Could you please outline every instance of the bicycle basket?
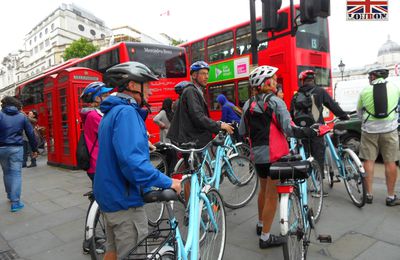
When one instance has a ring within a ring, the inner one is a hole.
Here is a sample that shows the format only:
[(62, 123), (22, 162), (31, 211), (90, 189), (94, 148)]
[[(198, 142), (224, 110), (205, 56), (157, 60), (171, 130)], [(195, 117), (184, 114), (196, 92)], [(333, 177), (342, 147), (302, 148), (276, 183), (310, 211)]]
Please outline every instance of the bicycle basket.
[(309, 171), (311, 167), (311, 163), (308, 161), (292, 161), (288, 162), (276, 162), (270, 165), (270, 175), (271, 179), (275, 180), (300, 179), (305, 179), (309, 177)]
[(126, 256), (122, 257), (123, 260), (141, 260), (145, 259), (151, 260), (162, 259), (163, 254), (165, 249), (171, 250), (175, 254), (176, 250), (174, 241), (175, 233), (176, 228), (170, 227), (168, 219), (161, 219), (158, 224), (158, 225), (154, 230), (150, 232), (148, 236), (138, 243)]

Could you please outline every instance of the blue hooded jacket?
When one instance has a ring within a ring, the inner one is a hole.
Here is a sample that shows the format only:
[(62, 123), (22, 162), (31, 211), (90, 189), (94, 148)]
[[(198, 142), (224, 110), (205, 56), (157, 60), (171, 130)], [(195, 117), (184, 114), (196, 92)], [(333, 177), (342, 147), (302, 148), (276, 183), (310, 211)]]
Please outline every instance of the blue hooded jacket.
[(24, 114), (20, 113), (16, 106), (6, 106), (1, 110), (0, 115), (0, 146), (23, 146), (23, 132), (24, 130), (29, 140), (32, 151), (37, 152), (37, 143), (35, 138), (34, 131), (32, 125)]
[(221, 121), (228, 123), (232, 123), (232, 121), (239, 123), (241, 118), (234, 112), (233, 108), (234, 104), (228, 101), (225, 95), (221, 94), (217, 96), (217, 102), (221, 104), (222, 108), (222, 114)]
[(104, 114), (99, 126), (99, 151), (97, 162), (94, 184), (94, 191), (95, 197), (102, 211), (107, 212), (114, 212), (130, 208), (143, 206), (142, 192), (152, 187), (167, 188), (171, 187), (172, 180), (154, 167), (150, 161), (147, 132), (143, 118), (147, 115), (140, 109), (135, 100), (126, 95), (120, 93), (116, 96), (109, 96), (100, 104), (100, 109)]

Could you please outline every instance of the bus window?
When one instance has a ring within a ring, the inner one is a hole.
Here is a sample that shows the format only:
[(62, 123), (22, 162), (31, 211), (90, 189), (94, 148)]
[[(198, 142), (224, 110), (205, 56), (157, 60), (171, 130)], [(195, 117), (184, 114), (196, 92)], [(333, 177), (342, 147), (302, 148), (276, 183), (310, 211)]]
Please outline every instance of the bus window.
[(220, 109), (219, 104), (216, 100), (217, 96), (220, 94), (224, 94), (229, 101), (235, 104), (235, 99), (234, 90), (235, 88), (234, 83), (227, 83), (229, 84), (224, 84), (216, 85), (208, 87), (208, 93), (210, 108), (212, 110), (218, 110)]
[(120, 63), (119, 58), (119, 49), (114, 49), (110, 51), (109, 52), (99, 56), (97, 70), (98, 71), (102, 73), (103, 73), (109, 68), (115, 65)]
[[(239, 56), (240, 55), (246, 54), (251, 52), (251, 29), (250, 25), (250, 24), (237, 29), (236, 34), (236, 52)], [(267, 33), (261, 31), (261, 21), (257, 21), (256, 25), (257, 31), (257, 37), (258, 41), (263, 41), (267, 39)], [(263, 42), (258, 45), (258, 50), (262, 50), (267, 48), (268, 44), (268, 42)]]
[(244, 103), (250, 98), (250, 91), (249, 93), (250, 88), (248, 80), (243, 80), (245, 81), (240, 81), (238, 84), (238, 98), (239, 100), (238, 105), (241, 107), (243, 107)]
[(25, 106), (36, 104), (43, 102), (43, 92), (44, 84), (43, 79), (30, 83), (24, 86), (23, 90), (22, 88), (20, 99), (24, 107)]
[[(314, 67), (308, 66), (298, 66), (298, 71), (297, 75), (299, 75), (299, 73), (305, 70), (314, 70), (315, 74), (315, 84), (319, 86), (325, 87), (329, 87), (331, 85), (330, 80), (330, 78), (329, 69), (325, 68)], [(299, 80), (298, 82), (299, 86), (301, 86), (301, 82)]]
[(196, 61), (203, 60), (204, 62), (205, 58), (205, 53), (204, 44), (204, 40), (202, 40), (197, 42), (196, 42), (192, 44), (191, 49), (191, 63), (195, 62)]
[(233, 56), (233, 31), (229, 31), (212, 37), (210, 37), (207, 41), (208, 62), (213, 62), (225, 59)]
[(185, 78), (187, 74), (186, 71), (186, 62), (184, 48), (178, 49), (175, 47), (172, 48), (168, 46), (158, 45), (157, 46), (151, 45), (139, 45), (131, 44), (132, 46), (129, 45), (129, 49), (133, 48), (135, 52), (129, 52), (130, 60), (140, 62), (144, 64), (150, 68), (159, 78)]
[(296, 34), (296, 46), (300, 48), (308, 49), (316, 51), (329, 52), (329, 46), (328, 29), (327, 18), (318, 18), (316, 23), (302, 25), (298, 30)]

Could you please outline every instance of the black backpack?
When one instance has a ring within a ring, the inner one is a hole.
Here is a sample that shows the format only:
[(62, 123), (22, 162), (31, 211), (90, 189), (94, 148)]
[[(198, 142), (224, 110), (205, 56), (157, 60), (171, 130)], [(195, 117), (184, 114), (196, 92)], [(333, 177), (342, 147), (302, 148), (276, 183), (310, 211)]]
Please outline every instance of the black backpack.
[(388, 110), (388, 105), (387, 100), (388, 102), (387, 91), (387, 84), (386, 82), (384, 83), (373, 84), (373, 93), (374, 109), (375, 113), (372, 113), (365, 108), (366, 107), (362, 108), (367, 112), (368, 115), (364, 121), (364, 123), (368, 120), (370, 116), (372, 116), (376, 118), (381, 119), (388, 117), (392, 112), (397, 111), (397, 105), (389, 111)]
[(97, 136), (90, 151), (91, 152), (89, 152), (85, 139), (84, 135), (84, 131), (82, 129), (77, 146), (76, 155), (77, 164), (78, 168), (82, 169), (83, 170), (88, 170), (90, 167), (90, 158), (93, 151), (96, 143), (97, 141)]
[(316, 107), (312, 93), (314, 92), (315, 88), (315, 87), (310, 90), (306, 92), (300, 92), (300, 91), (295, 94), (294, 98), (293, 107), (294, 105), (293, 116), (293, 121), (294, 121), (296, 125), (304, 127), (306, 126), (310, 126), (315, 123), (316, 123), (316, 120), (313, 115), (313, 109), (318, 111), (317, 107)]

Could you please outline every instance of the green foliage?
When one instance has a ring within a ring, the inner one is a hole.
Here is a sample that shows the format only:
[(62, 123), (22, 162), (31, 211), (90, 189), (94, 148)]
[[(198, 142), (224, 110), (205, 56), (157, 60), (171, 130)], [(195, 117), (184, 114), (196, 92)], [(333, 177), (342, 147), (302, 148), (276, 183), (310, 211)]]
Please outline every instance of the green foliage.
[(179, 39), (180, 40), (172, 39), (171, 43), (171, 45), (176, 46), (177, 46), (185, 42), (186, 42), (186, 41)]
[(93, 43), (84, 38), (80, 38), (80, 39), (73, 42), (72, 42), (70, 46), (65, 49), (63, 56), (64, 60), (66, 61), (73, 58), (81, 58), (86, 56), (99, 50), (99, 46), (94, 46)]

